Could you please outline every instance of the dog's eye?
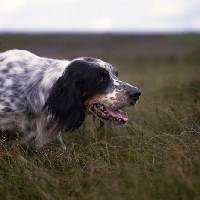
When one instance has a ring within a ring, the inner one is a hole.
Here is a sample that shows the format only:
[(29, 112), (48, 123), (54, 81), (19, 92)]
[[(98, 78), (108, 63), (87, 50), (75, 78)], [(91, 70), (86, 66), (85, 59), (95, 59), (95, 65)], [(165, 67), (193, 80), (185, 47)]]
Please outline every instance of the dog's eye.
[(102, 82), (106, 82), (107, 81), (107, 77), (103, 76), (101, 76), (97, 78), (95, 83), (97, 84), (95, 85), (98, 85), (102, 83)]

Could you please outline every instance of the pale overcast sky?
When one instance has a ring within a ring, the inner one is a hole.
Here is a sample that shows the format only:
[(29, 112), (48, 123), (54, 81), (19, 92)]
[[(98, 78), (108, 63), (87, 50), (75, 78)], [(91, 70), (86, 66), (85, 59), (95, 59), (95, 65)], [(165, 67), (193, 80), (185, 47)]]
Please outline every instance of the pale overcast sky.
[(79, 32), (125, 32), (123, 33), (132, 32), (142, 32), (146, 33), (151, 32), (200, 32), (200, 0), (0, 0), (0, 32), (58, 32), (62, 31)]

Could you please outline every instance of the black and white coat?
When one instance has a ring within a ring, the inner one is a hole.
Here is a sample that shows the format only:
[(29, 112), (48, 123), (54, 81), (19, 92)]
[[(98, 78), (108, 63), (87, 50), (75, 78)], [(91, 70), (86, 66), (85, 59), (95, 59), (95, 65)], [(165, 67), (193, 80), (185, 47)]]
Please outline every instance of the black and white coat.
[(91, 113), (97, 117), (102, 121), (111, 125), (117, 125), (122, 126), (126, 124), (128, 120), (127, 114), (119, 109), (135, 105), (138, 100), (141, 93), (137, 88), (119, 80), (117, 70), (108, 63), (98, 59), (87, 57), (78, 58), (71, 61), (45, 58), (37, 56), (25, 50), (10, 50), (0, 54), (0, 127), (1, 131), (6, 133), (13, 132), (17, 132), (20, 136), (20, 143), (27, 145), (33, 148), (39, 148), (48, 143), (59, 143), (63, 145), (62, 140), (61, 133), (64, 129), (71, 130), (78, 128), (82, 123), (86, 115)]

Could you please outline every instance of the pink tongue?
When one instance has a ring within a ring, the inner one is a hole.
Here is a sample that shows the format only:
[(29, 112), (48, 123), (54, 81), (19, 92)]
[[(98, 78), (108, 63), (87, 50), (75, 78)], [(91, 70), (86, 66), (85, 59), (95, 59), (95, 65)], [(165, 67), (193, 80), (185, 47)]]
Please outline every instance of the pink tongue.
[(106, 108), (106, 109), (112, 117), (116, 118), (120, 118), (124, 120), (124, 121), (128, 121), (128, 117), (127, 113), (120, 110), (113, 110), (107, 107)]

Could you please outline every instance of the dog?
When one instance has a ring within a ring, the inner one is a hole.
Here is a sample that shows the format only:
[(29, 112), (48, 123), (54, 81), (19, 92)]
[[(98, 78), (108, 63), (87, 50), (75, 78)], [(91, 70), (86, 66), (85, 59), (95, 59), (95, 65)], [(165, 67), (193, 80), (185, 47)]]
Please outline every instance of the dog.
[(118, 71), (110, 64), (99, 59), (88, 57), (81, 57), (71, 61), (65, 60), (59, 60), (41, 57), (25, 50), (10, 50), (0, 54), (0, 128), (2, 132), (17, 132), (20, 137), (20, 144), (29, 146), (34, 149), (40, 148), (46, 144), (57, 144), (64, 146), (61, 133), (66, 130), (71, 131), (80, 127), (84, 120), (86, 115), (92, 114), (103, 122), (115, 126), (124, 126), (128, 120), (128, 114), (120, 109), (127, 107), (134, 106), (137, 102), (141, 93), (139, 89), (127, 83), (123, 82), (118, 79)]

